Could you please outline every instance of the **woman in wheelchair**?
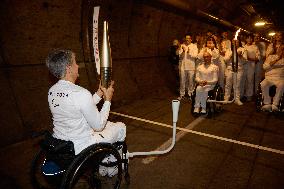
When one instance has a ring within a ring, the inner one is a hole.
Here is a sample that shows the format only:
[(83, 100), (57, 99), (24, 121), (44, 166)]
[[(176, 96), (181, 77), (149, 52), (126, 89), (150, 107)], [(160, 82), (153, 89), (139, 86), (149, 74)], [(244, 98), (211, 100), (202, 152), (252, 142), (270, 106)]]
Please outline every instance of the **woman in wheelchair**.
[[(208, 95), (208, 91), (212, 90), (216, 84), (218, 80), (218, 66), (212, 63), (212, 54), (208, 51), (204, 51), (203, 56), (203, 63), (198, 66), (196, 72), (196, 79), (195, 79), (197, 84), (195, 100), (194, 109), (194, 113), (200, 113), (205, 114), (206, 112), (206, 103)], [(201, 106), (201, 110), (200, 112), (200, 108)]]
[[(277, 52), (274, 54), (269, 54), (264, 63), (263, 68), (265, 71), (265, 78), (260, 84), (263, 97), (263, 104), (264, 104), (261, 109), (265, 111), (279, 111), (279, 103), (283, 94), (284, 88), (284, 45), (282, 44), (273, 52)], [(269, 94), (269, 90), (272, 85), (276, 85), (276, 91), (271, 103), (271, 98)]]
[[(48, 94), (48, 100), (53, 119), (53, 132), (52, 137), (65, 141), (71, 141), (74, 145), (74, 155), (78, 155), (85, 149), (95, 144), (102, 143), (108, 143), (112, 144), (119, 141), (124, 141), (126, 136), (126, 127), (122, 122), (116, 123), (109, 122), (108, 119), (112, 97), (114, 91), (113, 87), (114, 83), (113, 81), (107, 89), (100, 86), (96, 93), (93, 95), (87, 90), (75, 84), (76, 81), (79, 76), (78, 71), (78, 66), (75, 59), (75, 54), (69, 50), (55, 50), (49, 54), (46, 60), (46, 64), (51, 74), (58, 78), (60, 80), (50, 88)], [(110, 154), (104, 161), (118, 161), (114, 155)], [(104, 102), (100, 112), (96, 106), (97, 105), (103, 96)], [(106, 167), (101, 166), (102, 170)]]

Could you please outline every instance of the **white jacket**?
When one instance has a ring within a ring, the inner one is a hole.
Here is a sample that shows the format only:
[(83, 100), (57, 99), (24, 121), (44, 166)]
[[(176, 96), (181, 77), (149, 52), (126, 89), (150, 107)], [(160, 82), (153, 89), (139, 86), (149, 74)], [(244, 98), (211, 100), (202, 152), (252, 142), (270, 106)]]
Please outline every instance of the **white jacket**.
[[(179, 49), (178, 53), (180, 56), (181, 62), (180, 69), (185, 70), (189, 70), (194, 71), (196, 69), (195, 66), (195, 60), (198, 54), (198, 49), (196, 44), (192, 43), (188, 45), (182, 44), (180, 49)], [(186, 49), (185, 51), (182, 49)]]
[(76, 154), (85, 148), (87, 143), (94, 139), (94, 135), (95, 131), (101, 131), (105, 127), (109, 114), (111, 102), (105, 101), (100, 112), (96, 106), (96, 105), (101, 99), (96, 93), (92, 96), (89, 91), (83, 88), (68, 81), (60, 80), (49, 89), (48, 95), (48, 99), (49, 105), (53, 118), (53, 126), (54, 124), (53, 132), (53, 136), (60, 139), (72, 141), (74, 144), (75, 152)]
[(274, 55), (269, 55), (266, 59), (263, 65), (263, 69), (265, 70), (265, 79), (276, 80), (284, 80), (284, 58), (282, 58), (276, 62), (276, 63), (271, 66), (270, 63), (278, 59), (278, 55)]

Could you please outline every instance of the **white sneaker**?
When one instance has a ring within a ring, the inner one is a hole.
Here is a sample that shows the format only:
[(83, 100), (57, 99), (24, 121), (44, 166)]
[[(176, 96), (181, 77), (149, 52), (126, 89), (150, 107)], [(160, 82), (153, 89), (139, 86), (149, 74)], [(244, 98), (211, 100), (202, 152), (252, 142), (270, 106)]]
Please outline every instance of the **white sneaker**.
[(265, 105), (261, 107), (263, 108), (260, 108), (264, 111), (271, 111), (272, 107), (272, 105), (268, 104)]
[(116, 175), (117, 173), (118, 175), (118, 166), (114, 166), (112, 167), (108, 167), (107, 171), (108, 173), (108, 177), (112, 177)]
[(236, 99), (235, 101), (235, 105), (236, 104), (240, 106), (244, 104), (239, 100), (241, 99)]
[[(118, 167), (116, 166), (111, 167), (107, 167), (100, 165), (99, 168), (99, 172), (101, 176), (104, 176), (109, 175), (107, 176), (112, 177), (118, 173)], [(117, 160), (112, 154), (108, 156), (102, 160), (103, 163), (107, 163), (116, 162)]]
[(206, 114), (206, 109), (204, 108), (202, 108), (201, 112), (202, 114)]
[(271, 108), (273, 112), (279, 111), (278, 107), (276, 105), (272, 104)]
[(99, 168), (99, 174), (104, 177), (105, 176), (109, 173), (108, 172), (107, 167), (100, 165)]
[(194, 109), (194, 113), (199, 113), (199, 107), (195, 107)]

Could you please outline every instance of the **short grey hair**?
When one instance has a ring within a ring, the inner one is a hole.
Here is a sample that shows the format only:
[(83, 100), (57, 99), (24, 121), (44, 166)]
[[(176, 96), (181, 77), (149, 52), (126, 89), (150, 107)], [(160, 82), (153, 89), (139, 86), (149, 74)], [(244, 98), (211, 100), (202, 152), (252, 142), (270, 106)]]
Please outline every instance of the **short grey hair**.
[(46, 59), (46, 65), (51, 73), (53, 75), (57, 78), (59, 78), (59, 79), (65, 76), (66, 72), (66, 66), (71, 65), (72, 57), (73, 52), (71, 50), (57, 49), (49, 53), (49, 54)]

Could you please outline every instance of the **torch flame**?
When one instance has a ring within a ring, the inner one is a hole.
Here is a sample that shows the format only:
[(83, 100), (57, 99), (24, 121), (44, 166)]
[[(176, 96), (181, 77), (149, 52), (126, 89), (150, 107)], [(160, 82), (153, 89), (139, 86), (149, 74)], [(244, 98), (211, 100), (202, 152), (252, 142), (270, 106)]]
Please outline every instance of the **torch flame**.
[(236, 32), (235, 35), (234, 40), (237, 40), (238, 35), (241, 29), (240, 27)]

